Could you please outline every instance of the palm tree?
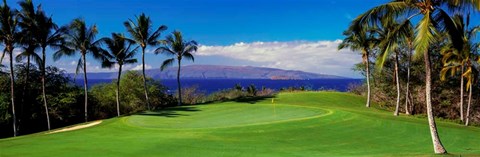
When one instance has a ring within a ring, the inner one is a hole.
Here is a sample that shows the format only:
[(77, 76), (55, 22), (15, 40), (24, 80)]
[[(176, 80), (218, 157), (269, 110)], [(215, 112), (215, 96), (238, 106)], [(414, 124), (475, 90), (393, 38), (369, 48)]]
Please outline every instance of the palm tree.
[(359, 24), (353, 21), (348, 30), (342, 34), (346, 37), (338, 47), (339, 51), (341, 49), (349, 48), (353, 51), (361, 51), (362, 53), (363, 64), (365, 64), (367, 88), (367, 98), (366, 107), (370, 107), (371, 90), (370, 83), (370, 63), (369, 59), (370, 55), (370, 50), (373, 44), (373, 35), (368, 33), (370, 32), (364, 29), (359, 29)]
[(96, 41), (95, 38), (98, 32), (96, 25), (91, 26), (87, 28), (85, 21), (82, 19), (77, 18), (70, 23), (68, 27), (68, 31), (65, 35), (65, 41), (63, 45), (60, 50), (54, 53), (54, 60), (56, 61), (65, 55), (67, 56), (71, 56), (75, 55), (75, 52), (80, 52), (81, 57), (78, 61), (76, 71), (77, 75), (83, 68), (84, 80), (84, 95), (85, 95), (84, 99), (85, 107), (84, 105), (85, 117), (85, 121), (88, 121), (88, 87), (87, 70), (87, 66), (86, 55), (89, 54), (95, 59), (100, 60), (104, 59), (100, 53), (100, 41)]
[(381, 50), (379, 56), (377, 60), (377, 65), (381, 70), (386, 61), (389, 57), (391, 53), (389, 52), (394, 52), (394, 64), (395, 78), (397, 93), (396, 107), (394, 113), (395, 117), (399, 115), (400, 99), (400, 93), (399, 70), (399, 51), (404, 50), (408, 51), (409, 47), (408, 39), (412, 38), (413, 32), (413, 28), (409, 20), (405, 20), (403, 23), (389, 22), (384, 22), (382, 28), (384, 29), (377, 29), (378, 43), (377, 45), (379, 46)]
[[(447, 30), (451, 41), (443, 50), (444, 56), (443, 60), (444, 64), (444, 68), (442, 70), (442, 80), (445, 76), (447, 71), (451, 71), (452, 76), (460, 67), (462, 71), (461, 78), (465, 77), (467, 80), (466, 88), (469, 94), (467, 109), (465, 120), (465, 125), (469, 126), (469, 121), (471, 101), (472, 89), (473, 91), (472, 85), (475, 80), (477, 74), (479, 69), (475, 69), (472, 62), (477, 62), (473, 60), (478, 59), (478, 50), (477, 45), (475, 42), (476, 33), (480, 32), (480, 26), (469, 28), (470, 19), (470, 15), (468, 12), (467, 15), (464, 19), (464, 16), (459, 14), (452, 17), (453, 27)], [(461, 114), (464, 109), (461, 105)]]
[(124, 22), (124, 26), (125, 26), (128, 32), (133, 39), (141, 47), (142, 51), (142, 72), (143, 76), (144, 90), (146, 101), (147, 106), (149, 111), (151, 109), (150, 106), (148, 94), (147, 89), (145, 71), (145, 50), (147, 46), (155, 46), (159, 44), (158, 41), (157, 41), (161, 34), (161, 32), (167, 29), (167, 26), (163, 25), (162, 25), (152, 32), (152, 22), (149, 17), (143, 13), (139, 16), (136, 16), (136, 17), (135, 21), (131, 19), (128, 19), (130, 20)]
[(47, 17), (43, 11), (39, 8), (36, 14), (36, 19), (37, 28), (35, 31), (35, 37), (38, 44), (40, 45), (42, 53), (42, 64), (40, 65), (42, 76), (41, 74), (42, 86), (42, 93), (43, 101), (47, 114), (48, 128), (50, 131), (50, 125), (48, 113), (46, 94), (45, 88), (45, 84), (46, 54), (46, 48), (49, 47), (53, 49), (59, 49), (64, 46), (62, 44), (64, 40), (63, 36), (66, 32), (67, 27), (58, 27), (53, 21), (51, 17)]
[(414, 43), (416, 59), (423, 55), (425, 66), (425, 84), (427, 113), (434, 151), (436, 154), (443, 154), (447, 152), (443, 146), (438, 135), (437, 129), (433, 113), (431, 90), (431, 65), (429, 47), (436, 42), (435, 37), (439, 29), (448, 28), (452, 27), (449, 21), (449, 16), (442, 6), (447, 5), (451, 8), (460, 10), (466, 6), (473, 6), (480, 10), (479, 0), (451, 0), (447, 1), (431, 0), (395, 0), (375, 7), (369, 10), (365, 13), (359, 16), (356, 20), (360, 21), (360, 23), (366, 26), (380, 23), (383, 21), (388, 21), (409, 20), (414, 17), (421, 16), (416, 24)]
[(39, 57), (34, 51), (39, 47), (34, 38), (34, 33), (36, 28), (35, 23), (35, 13), (33, 3), (29, 0), (19, 2), (21, 9), (17, 15), (19, 18), (19, 22), (18, 24), (21, 29), (21, 34), (20, 42), (22, 46), (23, 44), (23, 49), (22, 53), (16, 56), (16, 62), (20, 62), (26, 59), (27, 60), (26, 64), (26, 74), (24, 80), (24, 84), (22, 94), (19, 118), (18, 131), (20, 128), (23, 117), (25, 94), (27, 89), (29, 77), (31, 60), (33, 56), (33, 58), (36, 63), (41, 64), (41, 61)]
[[(29, 38), (30, 42), (31, 42), (42, 49), (42, 55), (41, 59), (35, 58), (38, 65), (41, 71), (42, 91), (42, 97), (46, 115), (47, 123), (47, 127), (50, 131), (50, 123), (48, 107), (46, 98), (45, 81), (46, 55), (46, 51), (47, 45), (54, 49), (60, 47), (63, 40), (62, 34), (66, 31), (64, 27), (60, 28), (54, 23), (51, 17), (47, 17), (39, 4), (36, 11), (33, 3), (31, 0), (25, 0), (25, 1), (18, 2), (22, 9), (19, 14), (21, 21), (19, 25), (24, 33), (23, 38)], [(28, 63), (28, 57), (27, 60)]]
[(18, 30), (18, 19), (16, 15), (17, 11), (11, 10), (9, 6), (7, 5), (6, 0), (3, 0), (3, 4), (0, 8), (0, 41), (5, 45), (4, 53), (7, 53), (9, 55), (10, 67), (10, 73), (11, 103), (12, 107), (13, 125), (14, 136), (18, 135), (17, 134), (17, 128), (16, 124), (17, 122), (15, 110), (15, 97), (14, 92), (15, 88), (14, 85), (15, 83), (13, 65), (13, 53), (14, 47), (19, 41), (20, 33)]
[[(443, 47), (441, 51), (443, 57), (442, 60), (444, 66), (441, 71), (440, 75), (442, 81), (446, 79), (447, 73), (450, 72), (451, 76), (455, 75), (459, 70), (460, 72), (460, 105), (459, 103), (460, 119), (463, 123), (464, 121), (464, 89), (465, 91), (464, 84), (464, 79), (465, 67), (466, 63), (469, 59), (470, 58), (468, 52), (462, 51), (457, 51), (453, 46), (451, 43), (449, 43)], [(468, 84), (466, 88), (469, 88)]]
[(111, 68), (116, 64), (119, 66), (119, 70), (117, 80), (116, 96), (117, 106), (117, 116), (120, 116), (120, 83), (122, 70), (122, 66), (126, 64), (132, 64), (137, 62), (137, 59), (134, 59), (135, 55), (137, 51), (138, 47), (132, 48), (132, 44), (133, 45), (135, 41), (128, 39), (127, 38), (123, 36), (123, 34), (112, 33), (112, 37), (110, 38), (105, 38), (99, 39), (104, 43), (105, 43), (109, 51), (103, 54), (106, 56), (106, 61), (105, 59), (101, 66)]
[(159, 54), (160, 53), (164, 54), (168, 56), (172, 56), (172, 58), (166, 60), (162, 63), (161, 68), (162, 71), (168, 67), (174, 64), (174, 61), (177, 60), (178, 67), (177, 74), (178, 95), (179, 99), (178, 103), (179, 107), (182, 104), (181, 89), (180, 79), (181, 61), (183, 58), (194, 61), (194, 58), (192, 52), (198, 51), (197, 50), (197, 42), (193, 40), (189, 41), (187, 41), (183, 40), (183, 38), (182, 33), (178, 31), (174, 31), (172, 34), (167, 36), (165, 40), (161, 42), (165, 45), (160, 47), (155, 50), (155, 54)]
[[(412, 35), (408, 38), (407, 39), (407, 61), (407, 78), (405, 96), (405, 114), (410, 115), (411, 113), (411, 107), (413, 110), (413, 104), (410, 93), (410, 84), (411, 66), (413, 50), (413, 33), (414, 35), (413, 31), (409, 34)], [(410, 103), (411, 105), (409, 106), (408, 104)]]

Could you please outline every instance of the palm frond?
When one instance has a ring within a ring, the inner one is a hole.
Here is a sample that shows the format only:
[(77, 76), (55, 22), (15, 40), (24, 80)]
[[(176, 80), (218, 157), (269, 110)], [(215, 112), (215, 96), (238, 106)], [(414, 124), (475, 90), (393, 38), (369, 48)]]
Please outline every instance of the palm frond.
[(170, 58), (170, 59), (165, 60), (162, 64), (160, 68), (162, 72), (164, 70), (168, 67), (172, 66), (175, 60), (174, 58)]
[(44, 62), (43, 59), (39, 56), (40, 55), (36, 53), (32, 53), (30, 56), (34, 62), (38, 65), (40, 66), (38, 67), (43, 67), (41, 66), (39, 65), (44, 65), (43, 62)]
[(164, 54), (168, 56), (172, 56), (176, 54), (177, 53), (173, 51), (173, 50), (166, 46), (163, 46), (158, 48), (153, 52), (156, 54)]
[(83, 68), (83, 62), (84, 62), (82, 58), (80, 58), (77, 63), (75, 74), (75, 78), (82, 70)]
[(165, 31), (168, 27), (164, 25), (161, 25), (161, 26), (157, 28), (157, 30), (153, 32), (147, 40), (149, 45), (154, 46), (158, 44), (157, 39), (160, 37), (161, 33), (161, 32)]
[(194, 62), (194, 56), (189, 52), (184, 52), (183, 54), (183, 58), (187, 59), (188, 60), (192, 60), (190, 61)]
[(137, 59), (128, 59), (123, 62), (126, 64), (132, 64), (137, 63)]
[(110, 69), (114, 67), (115, 63), (116, 62), (112, 62), (108, 60), (104, 60), (101, 65), (102, 68), (109, 68)]
[[(360, 15), (355, 19), (354, 19), (353, 23), (358, 23), (360, 24), (356, 26), (364, 25), (365, 26), (366, 25), (373, 26), (379, 23), (382, 23), (382, 20), (391, 21), (392, 21), (400, 16), (404, 16), (409, 14), (413, 14), (414, 10), (410, 5), (409, 1), (393, 1), (388, 3), (377, 6)], [(362, 27), (356, 27), (356, 29), (360, 29)]]
[(62, 47), (61, 49), (55, 52), (54, 51), (53, 57), (54, 61), (58, 61), (59, 60), (64, 56), (74, 56), (75, 54), (75, 50), (73, 49), (68, 48), (70, 47)]
[(424, 53), (428, 53), (428, 49), (430, 45), (430, 44), (435, 42), (434, 34), (435, 28), (433, 27), (431, 14), (427, 13), (423, 17), (419, 22), (415, 30), (416, 34), (414, 41), (415, 47), (415, 58), (417, 59), (422, 57)]
[(465, 43), (463, 39), (464, 39), (464, 32), (463, 34), (464, 29), (463, 16), (459, 15), (457, 15), (452, 18), (443, 10), (439, 9), (438, 13), (436, 14), (434, 18), (436, 25), (437, 30), (448, 33), (449, 36), (454, 47), (459, 50), (463, 49)]

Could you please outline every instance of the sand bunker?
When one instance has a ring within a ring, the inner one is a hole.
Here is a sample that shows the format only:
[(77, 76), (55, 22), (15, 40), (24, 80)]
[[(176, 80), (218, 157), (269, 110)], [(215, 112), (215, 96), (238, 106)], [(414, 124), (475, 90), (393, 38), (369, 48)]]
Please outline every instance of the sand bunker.
[(99, 120), (101, 121), (95, 121), (87, 124), (74, 126), (72, 127), (70, 127), (58, 130), (46, 133), (47, 134), (57, 133), (62, 132), (71, 131), (85, 128), (100, 124), (103, 121)]

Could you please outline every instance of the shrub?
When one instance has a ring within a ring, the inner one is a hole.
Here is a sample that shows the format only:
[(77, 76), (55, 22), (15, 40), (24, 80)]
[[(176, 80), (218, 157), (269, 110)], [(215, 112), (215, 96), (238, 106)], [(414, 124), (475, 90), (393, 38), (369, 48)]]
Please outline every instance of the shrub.
[(201, 91), (199, 90), (197, 85), (193, 85), (195, 86), (185, 87), (187, 88), (182, 88), (182, 99), (184, 104), (191, 105), (199, 103), (205, 103), (206, 101), (206, 95), (204, 91)]
[[(142, 75), (136, 72), (132, 71), (127, 71), (122, 77), (120, 83), (120, 110), (121, 114), (129, 114), (141, 111), (146, 109), (146, 105), (143, 86)], [(105, 118), (109, 117), (116, 116), (116, 80), (113, 80), (111, 83), (99, 84), (92, 87), (90, 91), (93, 98), (96, 103), (95, 108), (95, 115), (101, 118)], [(153, 109), (157, 109), (162, 108), (173, 105), (176, 101), (173, 97), (166, 94), (166, 88), (157, 81), (151, 78), (147, 78), (147, 89), (149, 93), (150, 99), (150, 104)]]

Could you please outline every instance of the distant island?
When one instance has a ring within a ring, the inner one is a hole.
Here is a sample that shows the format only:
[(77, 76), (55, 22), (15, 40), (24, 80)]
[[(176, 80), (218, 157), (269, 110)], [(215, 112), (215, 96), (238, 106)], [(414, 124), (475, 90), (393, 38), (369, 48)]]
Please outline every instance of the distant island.
[[(259, 67), (245, 66), (235, 66), (213, 65), (190, 65), (186, 66), (182, 66), (181, 78), (188, 79), (260, 79), (283, 80), (297, 80), (320, 79), (347, 79), (349, 78), (333, 75), (319, 74), (300, 71), (294, 70), (284, 70), (280, 69)], [(172, 67), (160, 72), (159, 68), (146, 70), (146, 75), (156, 79), (176, 79), (176, 67)], [(116, 79), (118, 73), (114, 72), (103, 72), (101, 73), (88, 73), (88, 79)], [(68, 74), (69, 76), (74, 77), (74, 74)], [(82, 78), (77, 76), (77, 79), (82, 79)]]

